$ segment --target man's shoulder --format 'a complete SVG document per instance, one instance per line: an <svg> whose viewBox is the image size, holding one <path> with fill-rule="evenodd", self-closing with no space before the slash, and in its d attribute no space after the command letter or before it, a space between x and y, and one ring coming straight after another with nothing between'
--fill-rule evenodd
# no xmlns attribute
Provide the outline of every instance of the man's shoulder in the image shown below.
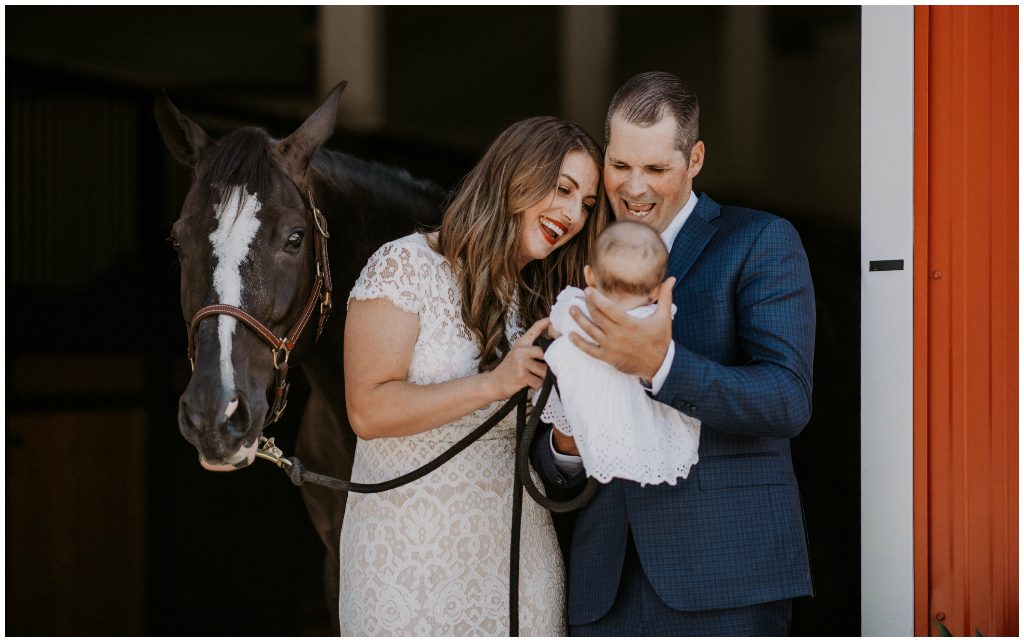
<svg viewBox="0 0 1024 642"><path fill-rule="evenodd" d="M719 214L720 224L732 227L760 226L762 227L769 224L774 221L781 220L780 216L766 211L748 207L735 205L719 205Z"/></svg>
<svg viewBox="0 0 1024 642"><path fill-rule="evenodd" d="M706 211L715 213L710 222L722 231L747 235L757 235L768 226L773 225L779 227L791 227L791 225L785 218L773 213L749 207L733 205L720 205L705 194L701 194L701 204L705 205Z"/></svg>

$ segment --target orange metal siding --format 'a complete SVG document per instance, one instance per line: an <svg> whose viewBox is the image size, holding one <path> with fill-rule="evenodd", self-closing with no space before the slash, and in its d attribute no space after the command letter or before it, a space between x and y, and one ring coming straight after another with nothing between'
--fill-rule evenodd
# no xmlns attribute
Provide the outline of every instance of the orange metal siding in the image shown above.
<svg viewBox="0 0 1024 642"><path fill-rule="evenodd" d="M915 631L919 636L934 633L937 618L955 635L1018 635L1018 7L968 7L916 7L915 12L915 247L914 273L915 489Z"/></svg>

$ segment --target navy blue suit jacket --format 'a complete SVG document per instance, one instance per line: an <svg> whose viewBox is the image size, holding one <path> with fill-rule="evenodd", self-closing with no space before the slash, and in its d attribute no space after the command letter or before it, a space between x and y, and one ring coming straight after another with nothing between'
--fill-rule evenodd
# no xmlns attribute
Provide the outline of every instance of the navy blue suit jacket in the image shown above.
<svg viewBox="0 0 1024 642"><path fill-rule="evenodd" d="M765 212L720 205L703 194L669 252L669 273L677 278L672 300L678 308L671 327L676 350L669 375L656 398L702 421L698 463L675 485L645 486L618 478L603 486L577 519L570 551L568 587L570 625L592 623L609 611L617 592L629 530L633 536L643 570L662 601L678 611L700 611L739 607L813 593L801 502L791 460L789 439L799 434L810 418L815 317L814 297L807 259L796 230L787 221ZM582 482L583 474L567 479L554 467L545 432L534 446L534 465L549 482L569 486Z"/></svg>

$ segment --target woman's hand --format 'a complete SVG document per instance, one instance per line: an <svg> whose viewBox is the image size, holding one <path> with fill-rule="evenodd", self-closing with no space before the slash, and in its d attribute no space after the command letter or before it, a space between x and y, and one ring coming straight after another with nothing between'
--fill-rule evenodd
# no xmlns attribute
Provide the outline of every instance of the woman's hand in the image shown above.
<svg viewBox="0 0 1024 642"><path fill-rule="evenodd" d="M495 369L487 374L495 399L508 399L526 387L535 389L541 387L548 368L543 360L543 349L533 344L536 340L550 324L550 318L543 318L535 323L512 345L510 350Z"/></svg>

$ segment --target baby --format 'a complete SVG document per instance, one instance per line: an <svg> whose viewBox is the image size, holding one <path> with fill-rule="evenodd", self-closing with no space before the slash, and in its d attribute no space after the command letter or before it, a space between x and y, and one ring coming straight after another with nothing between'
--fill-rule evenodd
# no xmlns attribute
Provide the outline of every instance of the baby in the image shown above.
<svg viewBox="0 0 1024 642"><path fill-rule="evenodd" d="M578 288L569 286L560 293L551 311L551 335L555 340L545 353L545 360L558 379L558 396L553 395L541 416L565 433L573 435L587 474L604 483L615 477L647 484L668 483L674 485L679 477L686 478L691 466L697 462L700 422L649 397L636 376L623 373L579 350L568 338L570 331L592 340L571 317L569 311L574 305L590 318L583 292ZM648 317L656 311L655 299L666 274L668 251L656 232L641 223L621 222L612 224L597 240L591 264L584 268L586 282L636 317Z"/></svg>

